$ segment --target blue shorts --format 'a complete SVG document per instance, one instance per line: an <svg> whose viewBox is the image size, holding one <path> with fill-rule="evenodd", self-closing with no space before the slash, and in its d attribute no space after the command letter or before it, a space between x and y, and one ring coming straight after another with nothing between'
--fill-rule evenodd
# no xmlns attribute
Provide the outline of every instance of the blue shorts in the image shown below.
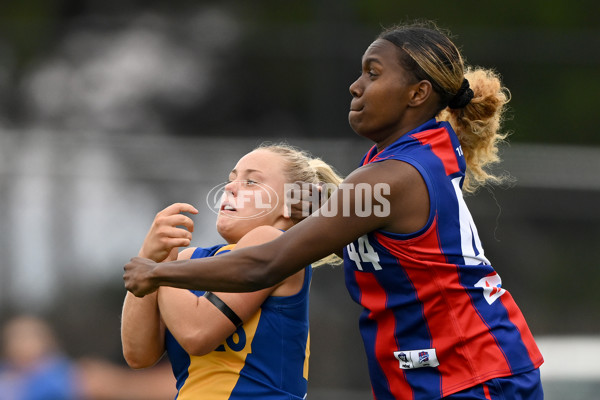
<svg viewBox="0 0 600 400"><path fill-rule="evenodd" d="M544 396L541 382L539 368L531 371L511 376L492 379L481 384L443 398L443 399L460 400L543 400Z"/></svg>

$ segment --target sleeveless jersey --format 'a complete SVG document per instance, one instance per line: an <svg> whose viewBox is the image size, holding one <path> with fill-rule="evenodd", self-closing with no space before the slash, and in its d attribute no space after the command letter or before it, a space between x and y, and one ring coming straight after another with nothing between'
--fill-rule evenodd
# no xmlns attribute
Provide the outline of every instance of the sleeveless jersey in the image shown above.
<svg viewBox="0 0 600 400"><path fill-rule="evenodd" d="M408 163L418 170L425 182L429 193L430 215L425 227L412 234L399 234L376 230L361 237L344 248L344 260L346 284L352 298L364 307L360 320L360 328L366 351L373 392L376 399L437 399L497 377L507 376L535 369L544 362L524 318L512 297L501 285L501 280L484 255L475 225L464 201L461 191L466 165L460 144L450 124L433 119L405 135L379 153L375 146L363 158L362 165L387 160L398 160Z"/></svg>
<svg viewBox="0 0 600 400"><path fill-rule="evenodd" d="M166 332L166 348L177 383L178 392L176 400L218 400L233 399L298 400L305 398L307 389L309 346L309 291L312 273L312 269L309 265L305 270L304 282L301 290L295 295L280 297L272 296L267 298L255 315L241 326L212 352L202 356L191 356L182 348L170 332ZM214 256L231 250L235 245L220 245L207 248L197 248L191 258L200 258ZM205 291L190 291L198 296L202 296Z"/></svg>

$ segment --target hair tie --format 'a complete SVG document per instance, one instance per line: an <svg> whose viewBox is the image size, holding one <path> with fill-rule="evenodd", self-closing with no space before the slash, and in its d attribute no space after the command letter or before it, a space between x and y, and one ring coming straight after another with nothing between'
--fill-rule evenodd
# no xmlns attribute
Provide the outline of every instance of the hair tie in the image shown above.
<svg viewBox="0 0 600 400"><path fill-rule="evenodd" d="M458 109L463 108L470 103L471 99L474 97L474 93L470 87L469 82L466 78L464 78L460 88L453 98L448 102L448 107L452 109Z"/></svg>

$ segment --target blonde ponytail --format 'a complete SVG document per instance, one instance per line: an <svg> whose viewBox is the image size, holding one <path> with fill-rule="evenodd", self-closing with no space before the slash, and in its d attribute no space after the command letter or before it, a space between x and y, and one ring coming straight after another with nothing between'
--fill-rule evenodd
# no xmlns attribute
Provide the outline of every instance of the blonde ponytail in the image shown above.
<svg viewBox="0 0 600 400"><path fill-rule="evenodd" d="M494 175L486 169L500 161L498 154L498 145L506 139L507 134L500 132L505 106L510 99L510 92L501 83L499 76L493 70L478 68L468 68L464 75L468 80L474 96L465 107L456 109L446 108L440 112L437 119L449 121L458 136L468 167L463 190L470 193L489 182L497 184L502 182L506 178Z"/></svg>

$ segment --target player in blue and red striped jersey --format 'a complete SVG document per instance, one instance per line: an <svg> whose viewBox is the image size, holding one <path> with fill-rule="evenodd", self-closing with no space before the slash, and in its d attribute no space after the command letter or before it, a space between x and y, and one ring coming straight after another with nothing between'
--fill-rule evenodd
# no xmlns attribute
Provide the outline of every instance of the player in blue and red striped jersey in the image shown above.
<svg viewBox="0 0 600 400"><path fill-rule="evenodd" d="M367 153L362 164L399 161L409 164L419 171L429 194L429 215L422 229L406 234L379 229L364 235L345 247L346 282L351 297L365 308L361 320L361 330L370 364L370 374L376 398L438 398L467 388L495 377L525 373L541 365L542 359L523 317L509 293L501 287L501 281L485 256L472 219L463 199L461 188L464 177L465 161L457 150L461 147L449 123L430 120L379 152L376 147Z"/></svg>
<svg viewBox="0 0 600 400"><path fill-rule="evenodd" d="M366 50L362 59L362 73L350 87L351 99L349 122L356 133L376 143L366 155L360 167L350 174L321 209L272 242L212 259L176 265L155 265L149 260L133 259L125 268L126 288L141 296L162 285L221 290L255 290L281 280L314 259L343 248L346 283L352 298L364 307L360 327L367 356L374 398L378 400L397 399L543 399L539 368L543 360L520 310L485 256L477 230L464 201L462 192L472 192L482 185L502 180L486 171L488 165L498 161L497 144L506 137L498 130L509 94L494 71L478 68L466 68L455 44L432 24L413 24L384 31Z"/></svg>

